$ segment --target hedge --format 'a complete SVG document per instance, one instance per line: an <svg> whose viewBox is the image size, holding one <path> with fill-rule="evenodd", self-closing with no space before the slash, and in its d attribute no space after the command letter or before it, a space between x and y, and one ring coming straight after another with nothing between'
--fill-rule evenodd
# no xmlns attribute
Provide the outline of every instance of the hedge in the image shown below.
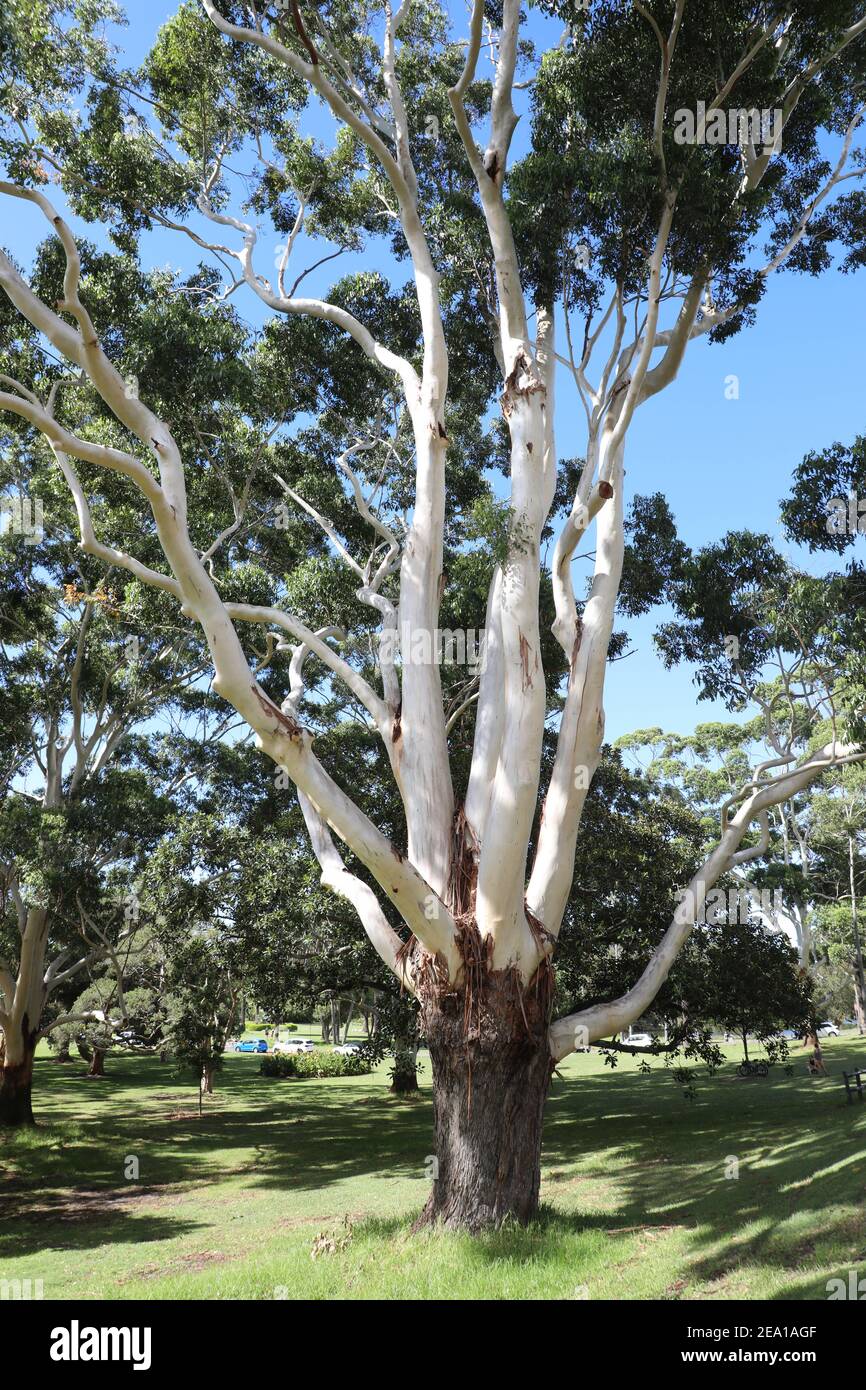
<svg viewBox="0 0 866 1390"><path fill-rule="evenodd" d="M314 1053L264 1055L259 1070L263 1076L301 1079L364 1075L372 1071L371 1063L360 1054L345 1055L318 1050Z"/></svg>

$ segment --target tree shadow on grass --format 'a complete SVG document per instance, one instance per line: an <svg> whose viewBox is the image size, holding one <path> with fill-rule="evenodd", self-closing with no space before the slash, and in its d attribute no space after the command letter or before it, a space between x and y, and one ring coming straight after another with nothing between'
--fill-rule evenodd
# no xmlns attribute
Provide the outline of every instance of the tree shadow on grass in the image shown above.
<svg viewBox="0 0 866 1390"><path fill-rule="evenodd" d="M148 1058L111 1058L105 1081L91 1082L84 1071L38 1059L34 1090L39 1119L36 1130L0 1134L0 1232L1 1253L22 1255L51 1248L83 1248L116 1241L165 1239L191 1232L204 1223L161 1212L227 1180L239 1178L246 1187L273 1186L287 1191L320 1190L347 1177L380 1174L386 1178L397 1170L418 1177L431 1146L430 1102L406 1104L391 1100L380 1077L343 1079L337 1092L332 1082L287 1083L260 1077L244 1060L220 1073L216 1094L198 1114L197 1092L169 1066ZM131 1156L139 1161L141 1182L125 1182L124 1167Z"/></svg>
<svg viewBox="0 0 866 1390"><path fill-rule="evenodd" d="M713 1079L701 1080L695 1101L681 1099L670 1076L592 1076L564 1086L551 1105L546 1133L546 1159L565 1166L564 1180L548 1185L546 1196L566 1198L569 1176L577 1168L581 1185L569 1200L579 1202L581 1193L605 1186L615 1199L603 1220L610 1235L637 1233L639 1247L659 1227L680 1228L687 1252L683 1269L685 1298L690 1284L713 1287L720 1297L736 1297L744 1266L758 1264L788 1275L776 1298L826 1297L827 1272L839 1258L866 1261L866 1110L845 1105L841 1068L854 1060L839 1053L833 1075L815 1080L795 1065L793 1077L777 1071L768 1080L740 1082L727 1067Z"/></svg>
<svg viewBox="0 0 866 1390"><path fill-rule="evenodd" d="M677 1230L685 1241L684 1283L716 1287L721 1298L741 1266L756 1262L785 1273L782 1297L825 1297L814 1252L821 1241L866 1258L863 1212L866 1205L866 1107L846 1107L839 1076L854 1059L840 1052L826 1081L774 1072L767 1080L739 1082L729 1065L713 1079L700 1080L696 1100L686 1101L670 1074L621 1071L555 1079L547 1114L543 1158L543 1209L527 1230L511 1227L476 1242L479 1261L551 1259L564 1235L604 1233L609 1265L626 1246L632 1261L663 1231ZM229 1059L218 1080L217 1095L198 1119L194 1090L174 1072L148 1058L112 1059L108 1083L93 1083L55 1067L40 1080L48 1126L31 1148L32 1172L16 1172L16 1253L22 1239L32 1248L133 1239L156 1240L196 1228L156 1209L206 1186L240 1176L242 1186L313 1193L356 1178L421 1180L433 1143L429 1089L411 1106L389 1097L382 1076L292 1083L263 1077L247 1058ZM134 1203L120 1186L124 1155L140 1153L148 1192ZM388 1237L407 1232L426 1195L420 1180L417 1208L361 1229ZM63 1203L93 1192L92 1217L69 1223ZM740 1177L728 1181L725 1166L735 1156ZM0 1142L0 1170L7 1154Z"/></svg>

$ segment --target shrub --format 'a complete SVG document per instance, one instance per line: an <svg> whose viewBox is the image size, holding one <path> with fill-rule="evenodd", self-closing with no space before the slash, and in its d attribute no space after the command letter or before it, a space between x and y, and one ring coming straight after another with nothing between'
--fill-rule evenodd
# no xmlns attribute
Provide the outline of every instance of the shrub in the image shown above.
<svg viewBox="0 0 866 1390"><path fill-rule="evenodd" d="M290 1055L265 1055L262 1059L260 1066L260 1073L265 1076L284 1078L297 1076L296 1062L297 1058Z"/></svg>
<svg viewBox="0 0 866 1390"><path fill-rule="evenodd" d="M371 1063L362 1054L343 1055L325 1051L302 1054L293 1059L298 1063L298 1075L322 1078L333 1076L353 1076L370 1074L372 1068Z"/></svg>
<svg viewBox="0 0 866 1390"><path fill-rule="evenodd" d="M366 1075L372 1070L371 1063L361 1055L344 1055L323 1051L313 1053L264 1056L259 1071L265 1076L302 1079L307 1078L322 1079L332 1077Z"/></svg>

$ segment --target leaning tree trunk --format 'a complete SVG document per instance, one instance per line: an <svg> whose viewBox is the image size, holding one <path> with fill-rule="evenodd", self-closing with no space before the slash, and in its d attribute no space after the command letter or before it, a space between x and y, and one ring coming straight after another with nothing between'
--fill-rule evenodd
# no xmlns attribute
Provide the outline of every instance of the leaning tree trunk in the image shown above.
<svg viewBox="0 0 866 1390"><path fill-rule="evenodd" d="M36 1038L34 1033L28 1032L19 1039L7 1039L6 1050L0 1065L0 1126L7 1127L29 1126L35 1123L32 1107L32 1081Z"/></svg>
<svg viewBox="0 0 866 1390"><path fill-rule="evenodd" d="M543 1112L554 1065L548 1041L553 974L547 960L525 989L514 969L491 970L488 955L475 934L474 960L465 969L458 989L431 995L422 1001L421 1024L432 1058L436 1165L431 1193L417 1226L439 1223L449 1228L475 1232L498 1227L511 1218L524 1224L533 1218L538 1209Z"/></svg>

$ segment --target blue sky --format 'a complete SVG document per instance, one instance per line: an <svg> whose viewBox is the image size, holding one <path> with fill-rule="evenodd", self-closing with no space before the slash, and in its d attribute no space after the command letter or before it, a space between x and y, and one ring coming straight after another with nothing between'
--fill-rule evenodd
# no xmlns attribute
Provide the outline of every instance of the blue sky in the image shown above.
<svg viewBox="0 0 866 1390"><path fill-rule="evenodd" d="M862 330L866 300L866 271L847 277L833 271L818 279L788 274L774 275L759 310L757 323L723 345L711 346L703 339L691 345L677 381L638 412L627 440L627 494L664 492L676 517L682 537L692 548L721 537L727 530L745 528L777 533L779 502L786 492L791 473L803 454L838 440L849 442L864 429ZM660 620L658 613L629 624L635 652L609 670L606 699L608 739L650 724L685 732L706 719L727 717L722 705L697 702L690 668L665 672L652 647L651 633ZM126 62L137 63L147 50L159 24L177 9L170 0L131 0L131 26L117 36ZM584 415L566 373L558 383L557 436L562 457L582 454L585 441ZM18 205L10 219L7 199L0 239L25 266L45 228L38 215ZM162 232L149 239L144 249L145 262L190 267L200 255L184 237ZM260 304L244 290L234 297L237 309L249 322L261 323ZM261 269L270 274L276 237L268 227L262 233ZM328 269L340 275L365 262L347 255ZM725 379L732 373L739 378L739 399L726 399ZM328 134L329 119L317 117L317 133ZM325 292L328 280L310 281L311 290ZM371 261L376 269L391 270L384 256ZM86 236L97 240L93 228L79 228ZM580 594L583 582L576 572L575 587Z"/></svg>

